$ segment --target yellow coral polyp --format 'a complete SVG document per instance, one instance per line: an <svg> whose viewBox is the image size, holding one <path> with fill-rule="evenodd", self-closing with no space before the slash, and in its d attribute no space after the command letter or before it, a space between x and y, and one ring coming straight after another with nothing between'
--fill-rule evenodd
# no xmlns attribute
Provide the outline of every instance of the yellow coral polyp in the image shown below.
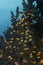
<svg viewBox="0 0 43 65"><path fill-rule="evenodd" d="M33 46L33 48L37 48L37 46Z"/></svg>
<svg viewBox="0 0 43 65"><path fill-rule="evenodd" d="M27 23L24 24L27 25Z"/></svg>
<svg viewBox="0 0 43 65"><path fill-rule="evenodd" d="M23 39L20 41L23 42Z"/></svg>
<svg viewBox="0 0 43 65"><path fill-rule="evenodd" d="M40 64L43 64L43 59L41 59Z"/></svg>
<svg viewBox="0 0 43 65"><path fill-rule="evenodd" d="M21 44L23 43L18 43Z"/></svg>
<svg viewBox="0 0 43 65"><path fill-rule="evenodd" d="M0 60L3 56L3 54L0 54Z"/></svg>
<svg viewBox="0 0 43 65"><path fill-rule="evenodd" d="M26 26L26 29L28 29L28 26Z"/></svg>
<svg viewBox="0 0 43 65"><path fill-rule="evenodd" d="M39 58L40 58L40 56L36 57Z"/></svg>
<svg viewBox="0 0 43 65"><path fill-rule="evenodd" d="M40 50L37 54L37 56L41 55L41 51Z"/></svg>
<svg viewBox="0 0 43 65"><path fill-rule="evenodd" d="M20 52L20 55L25 54L22 52Z"/></svg>
<svg viewBox="0 0 43 65"><path fill-rule="evenodd" d="M23 34L24 34L24 32L20 33Z"/></svg>
<svg viewBox="0 0 43 65"><path fill-rule="evenodd" d="M26 39L28 39L28 36L26 36Z"/></svg>
<svg viewBox="0 0 43 65"><path fill-rule="evenodd" d="M16 46L12 47L15 48L16 48Z"/></svg>
<svg viewBox="0 0 43 65"><path fill-rule="evenodd" d="M24 48L26 45L27 44L24 44Z"/></svg>
<svg viewBox="0 0 43 65"><path fill-rule="evenodd" d="M12 60L13 58L13 57L9 55L8 58L8 59Z"/></svg>
<svg viewBox="0 0 43 65"><path fill-rule="evenodd" d="M21 24L21 22L18 23Z"/></svg>
<svg viewBox="0 0 43 65"><path fill-rule="evenodd" d="M43 38L42 37L41 42L43 42Z"/></svg>
<svg viewBox="0 0 43 65"><path fill-rule="evenodd" d="M33 56L30 56L30 58L33 58Z"/></svg>
<svg viewBox="0 0 43 65"><path fill-rule="evenodd" d="M29 38L32 38L32 35L29 35Z"/></svg>
<svg viewBox="0 0 43 65"><path fill-rule="evenodd" d="M20 38L15 38L18 40L20 40Z"/></svg>
<svg viewBox="0 0 43 65"><path fill-rule="evenodd" d="M18 25L18 21L16 25L17 27Z"/></svg>
<svg viewBox="0 0 43 65"><path fill-rule="evenodd" d="M10 41L11 44L13 41Z"/></svg>
<svg viewBox="0 0 43 65"><path fill-rule="evenodd" d="M9 45L9 42L6 43Z"/></svg>
<svg viewBox="0 0 43 65"><path fill-rule="evenodd" d="M25 51L30 49L28 48L24 48Z"/></svg>
<svg viewBox="0 0 43 65"><path fill-rule="evenodd" d="M36 64L36 61L34 61L33 64Z"/></svg>
<svg viewBox="0 0 43 65"><path fill-rule="evenodd" d="M14 40L14 38L11 38L11 40Z"/></svg>
<svg viewBox="0 0 43 65"><path fill-rule="evenodd" d="M29 32L28 28L25 32L25 33Z"/></svg>
<svg viewBox="0 0 43 65"><path fill-rule="evenodd" d="M30 58L33 58L33 56L31 52L30 54Z"/></svg>
<svg viewBox="0 0 43 65"><path fill-rule="evenodd" d="M28 33L25 33L26 36L28 36Z"/></svg>
<svg viewBox="0 0 43 65"><path fill-rule="evenodd" d="M26 41L28 40L24 40L24 43L28 42Z"/></svg>
<svg viewBox="0 0 43 65"><path fill-rule="evenodd" d="M30 41L28 42L32 42L32 38L28 40Z"/></svg>
<svg viewBox="0 0 43 65"><path fill-rule="evenodd" d="M8 46L6 46L5 49L8 49Z"/></svg>
<svg viewBox="0 0 43 65"><path fill-rule="evenodd" d="M3 42L8 42L6 40Z"/></svg>
<svg viewBox="0 0 43 65"><path fill-rule="evenodd" d="M11 48L11 45L9 45L9 48Z"/></svg>
<svg viewBox="0 0 43 65"><path fill-rule="evenodd" d="M31 51L34 53L36 53L36 51Z"/></svg>
<svg viewBox="0 0 43 65"><path fill-rule="evenodd" d="M24 17L20 22L22 22L20 23L24 22Z"/></svg>
<svg viewBox="0 0 43 65"><path fill-rule="evenodd" d="M24 24L20 25L23 26L24 26Z"/></svg>
<svg viewBox="0 0 43 65"><path fill-rule="evenodd" d="M18 33L19 33L18 29L17 32Z"/></svg>
<svg viewBox="0 0 43 65"><path fill-rule="evenodd" d="M17 32L15 30L12 32Z"/></svg>

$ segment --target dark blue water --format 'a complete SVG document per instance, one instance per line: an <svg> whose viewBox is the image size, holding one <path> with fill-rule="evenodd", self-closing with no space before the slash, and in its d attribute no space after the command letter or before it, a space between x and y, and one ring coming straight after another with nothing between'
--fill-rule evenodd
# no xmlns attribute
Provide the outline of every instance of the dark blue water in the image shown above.
<svg viewBox="0 0 43 65"><path fill-rule="evenodd" d="M4 31L4 30L8 29L6 28L11 26L11 12L10 14L11 9L15 14L16 6L19 6L20 10L22 9L21 2L23 1L20 0L20 2L17 0L18 1L18 5L16 2L16 4L12 3L9 3L14 6L12 7L8 8L10 7L6 8L0 8L0 35L2 35Z"/></svg>
<svg viewBox="0 0 43 65"><path fill-rule="evenodd" d="M11 25L10 16L10 10L5 9L1 9L0 12L0 36L2 33L7 27Z"/></svg>

